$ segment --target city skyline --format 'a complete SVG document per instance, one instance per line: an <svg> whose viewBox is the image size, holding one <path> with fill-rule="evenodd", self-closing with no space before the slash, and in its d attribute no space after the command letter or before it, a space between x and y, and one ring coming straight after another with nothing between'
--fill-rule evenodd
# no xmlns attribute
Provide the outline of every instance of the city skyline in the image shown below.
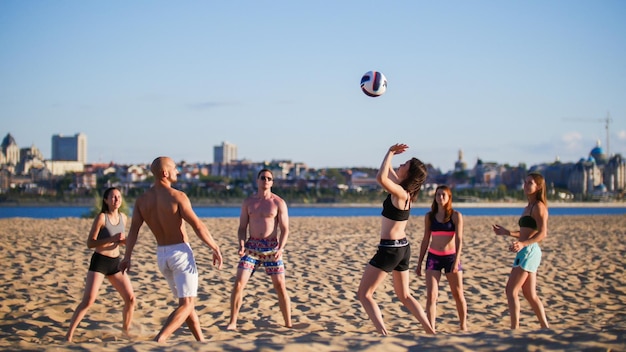
<svg viewBox="0 0 626 352"><path fill-rule="evenodd" d="M419 1L378 2L370 1L344 1L245 3L189 1L182 4L159 0L148 2L97 2L8 0L0 2L0 48L0 115L3 121L1 135L11 133L22 147L34 144L47 156L51 156L49 136L83 133L89 137L88 162L146 163L160 154L191 162L212 161L213 147L226 140L238 146L239 159L256 160L282 159L303 162L314 168L337 167L378 167L386 149L395 142L406 142L411 148L393 162L415 156L441 170L452 170L459 150L463 150L467 164L480 160L513 165L579 161L599 140L606 149L605 118L610 117L610 153L626 152L626 23L626 2L610 0L594 2L580 0L441 2ZM388 78L388 90L382 97L367 98L359 89L360 76L368 70L380 70Z"/></svg>
<svg viewBox="0 0 626 352"><path fill-rule="evenodd" d="M174 160L177 164L181 162L192 164L196 163L205 164L214 164L215 152L224 153L224 149L228 149L227 154L236 155L238 147L235 143L231 143L223 140L220 144L217 144L212 147L212 155L202 160L191 160L184 158ZM228 158L229 161L236 161L247 160L253 162L267 162L285 160L289 160L293 162L301 162L314 169L335 168L357 168L364 167L376 169L378 166L365 166L349 165L338 167L318 167L310 166L306 160L301 160L274 158L260 160L246 159L236 159ZM529 168L536 165L550 164L556 161L556 159L542 161L530 164L523 161L517 163L505 162L497 162L492 160L480 159L482 162L489 163L495 162L500 165L518 166L520 164L524 164ZM597 143L589 148L587 153L574 160L564 160L559 158L560 163L576 163L582 159L587 160L593 150L599 145L606 155L606 151L603 147L601 141L597 141ZM90 162L84 164L106 164L111 163L123 165L144 164L150 164L153 159L133 163L121 162L114 160ZM459 153L465 154L464 150L458 150L452 166L448 169L442 168L425 160L423 161L444 173L454 171L456 162L459 161ZM21 145L18 140L13 134L9 132L2 137L3 139L10 135L20 149L34 147L40 150L42 149L36 144L31 144L27 146ZM467 169L473 168L478 160L469 160L463 156L462 161L467 165ZM80 136L85 140L82 142L88 144L89 137L82 133L78 132L73 137ZM50 160L55 160L51 155L48 159L43 152L44 159ZM55 135L50 139L54 140L59 135ZM620 154L624 156L620 151L613 154ZM225 156L216 156L219 159Z"/></svg>

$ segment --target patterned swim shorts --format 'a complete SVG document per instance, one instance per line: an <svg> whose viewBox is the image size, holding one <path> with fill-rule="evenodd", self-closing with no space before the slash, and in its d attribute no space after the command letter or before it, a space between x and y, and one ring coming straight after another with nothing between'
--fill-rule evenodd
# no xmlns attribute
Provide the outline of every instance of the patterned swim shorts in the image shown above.
<svg viewBox="0 0 626 352"><path fill-rule="evenodd" d="M274 256L277 251L279 245L278 240L274 238L268 239L249 238L245 245L245 253L238 265L238 269L248 270L253 272L260 266L264 266L266 274L271 275L284 274L285 271L283 259L275 260Z"/></svg>

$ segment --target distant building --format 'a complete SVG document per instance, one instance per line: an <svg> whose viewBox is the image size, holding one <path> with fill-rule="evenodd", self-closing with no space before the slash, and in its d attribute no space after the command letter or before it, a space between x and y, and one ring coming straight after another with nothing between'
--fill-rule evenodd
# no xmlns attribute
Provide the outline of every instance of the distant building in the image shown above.
<svg viewBox="0 0 626 352"><path fill-rule="evenodd" d="M54 160L50 161L45 161L45 168L49 171L50 175L56 176L60 176L64 175L68 173L83 172L85 168L83 163L78 161L63 161Z"/></svg>
<svg viewBox="0 0 626 352"><path fill-rule="evenodd" d="M494 162L484 162L480 159L478 159L473 171L475 179L474 180L474 186L487 187L495 187L500 183L501 179L501 175L504 169L505 168Z"/></svg>
<svg viewBox="0 0 626 352"><path fill-rule="evenodd" d="M531 171L539 171L544 177L549 190L564 190L569 188L570 182L578 182L583 179L576 170L580 170L580 167L576 167L576 163L563 163L557 158L552 164L542 164L534 166ZM570 181L571 175L578 175L572 178L577 178L578 181ZM583 189L581 187L577 186L576 187Z"/></svg>
<svg viewBox="0 0 626 352"><path fill-rule="evenodd" d="M222 144L214 147L214 164L229 164L237 159L237 145L226 142L222 142Z"/></svg>
<svg viewBox="0 0 626 352"><path fill-rule="evenodd" d="M454 165L454 172L461 172L466 170L467 169L467 165L465 161L463 159L463 152L464 151L460 150L458 152L458 158Z"/></svg>
<svg viewBox="0 0 626 352"><path fill-rule="evenodd" d="M601 195L611 193L623 192L626 185L626 162L622 156L617 154L608 159L598 140L597 145L591 150L587 158L581 158L579 162L575 164L572 170L568 172L567 188L573 193L584 197Z"/></svg>
<svg viewBox="0 0 626 352"><path fill-rule="evenodd" d="M585 196L593 192L595 188L602 185L602 173L594 158L590 156L587 159L583 158L577 163L575 165L569 176L568 184L568 188L572 193Z"/></svg>
<svg viewBox="0 0 626 352"><path fill-rule="evenodd" d="M40 169L45 167L45 160L40 150L33 144L30 148L20 148L20 161L16 168L16 173L21 175L25 175L29 174L31 169Z"/></svg>
<svg viewBox="0 0 626 352"><path fill-rule="evenodd" d="M11 172L7 169L3 168L0 168L0 191L8 189L11 183L12 176Z"/></svg>
<svg viewBox="0 0 626 352"><path fill-rule="evenodd" d="M508 166L503 169L501 176L501 183L509 190L521 190L525 178L528 172L526 169L525 165L522 164L517 166Z"/></svg>
<svg viewBox="0 0 626 352"><path fill-rule="evenodd" d="M599 140L598 140L595 147L591 150L589 155L594 158L596 164L600 165L604 165L606 164L608 160L608 156L607 155L604 151L601 145L601 141Z"/></svg>
<svg viewBox="0 0 626 352"><path fill-rule="evenodd" d="M231 162L226 164L213 164L213 171L210 173L213 175L224 176L233 178L238 179L254 178L257 169L256 164L249 160L235 160Z"/></svg>
<svg viewBox="0 0 626 352"><path fill-rule="evenodd" d="M77 135L67 137L59 134L52 136L52 161L77 161L83 164L87 164L87 136L82 133L75 134Z"/></svg>
<svg viewBox="0 0 626 352"><path fill-rule="evenodd" d="M1 146L0 163L10 165L14 167L20 162L20 150L15 140L12 135L8 133L3 140Z"/></svg>
<svg viewBox="0 0 626 352"><path fill-rule="evenodd" d="M375 189L379 187L378 183L375 176L371 176L367 173L363 172L355 171L350 173L350 177L348 183L349 188L357 190L366 189Z"/></svg>
<svg viewBox="0 0 626 352"><path fill-rule="evenodd" d="M619 153L611 157L604 168L603 174L603 178L608 191L611 192L624 191L626 187L626 160Z"/></svg>

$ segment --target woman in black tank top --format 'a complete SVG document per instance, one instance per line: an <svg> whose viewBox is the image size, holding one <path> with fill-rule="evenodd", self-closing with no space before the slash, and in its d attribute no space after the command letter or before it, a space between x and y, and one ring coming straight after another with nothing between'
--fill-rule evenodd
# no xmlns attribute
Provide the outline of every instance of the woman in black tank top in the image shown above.
<svg viewBox="0 0 626 352"><path fill-rule="evenodd" d="M377 252L367 265L362 277L357 294L358 299L379 333L383 335L387 334L380 309L373 297L375 290L383 281L388 273L392 273L396 294L399 299L422 325L426 333L435 334L434 330L431 326L423 309L411 294L409 287L409 276L410 246L405 234L405 230L410 214L410 204L416 197L427 175L426 167L420 160L413 158L403 164L395 171L392 167L391 162L394 155L402 153L409 147L405 144L395 144L388 149L377 175L377 181L389 194L383 205L380 241Z"/></svg>

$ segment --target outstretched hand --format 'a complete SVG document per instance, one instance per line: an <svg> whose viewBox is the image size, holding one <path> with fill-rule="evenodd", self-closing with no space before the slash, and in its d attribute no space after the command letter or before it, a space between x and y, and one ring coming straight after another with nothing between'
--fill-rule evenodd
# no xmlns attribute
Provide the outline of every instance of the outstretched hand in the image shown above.
<svg viewBox="0 0 626 352"><path fill-rule="evenodd" d="M393 145L388 149L394 154L400 154L407 150L409 147L408 145L401 143L397 143Z"/></svg>
<svg viewBox="0 0 626 352"><path fill-rule="evenodd" d="M497 224L493 224L492 227L493 230L496 235L501 236L509 235L510 231L503 227Z"/></svg>

